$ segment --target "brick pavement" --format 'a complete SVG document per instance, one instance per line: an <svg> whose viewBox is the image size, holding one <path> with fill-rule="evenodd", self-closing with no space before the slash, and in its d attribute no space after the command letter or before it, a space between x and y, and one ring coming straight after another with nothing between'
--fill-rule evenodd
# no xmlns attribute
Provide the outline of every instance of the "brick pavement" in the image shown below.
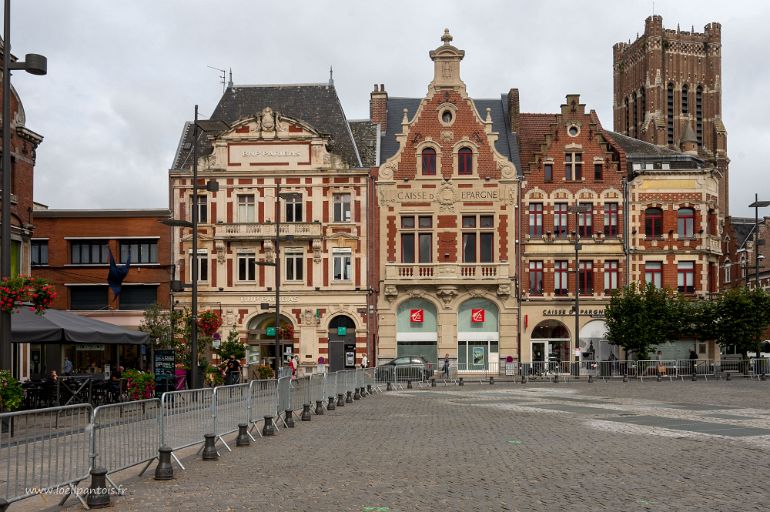
<svg viewBox="0 0 770 512"><path fill-rule="evenodd" d="M441 511L662 510L767 510L770 505L767 477L770 472L770 435L752 436L711 435L686 430L690 421L727 428L747 427L770 429L770 382L661 382L628 383L518 384L472 385L392 392L358 401L307 422L297 422L297 428L229 452L223 449L217 462L203 462L188 449L184 472L175 466L175 481L158 482L134 469L117 474L115 479L129 490L126 496L113 498L114 511L176 510L365 511ZM682 431L622 422L643 417L663 418L685 426ZM10 511L56 510L37 498L11 506ZM78 510L77 502L70 500L64 510Z"/></svg>

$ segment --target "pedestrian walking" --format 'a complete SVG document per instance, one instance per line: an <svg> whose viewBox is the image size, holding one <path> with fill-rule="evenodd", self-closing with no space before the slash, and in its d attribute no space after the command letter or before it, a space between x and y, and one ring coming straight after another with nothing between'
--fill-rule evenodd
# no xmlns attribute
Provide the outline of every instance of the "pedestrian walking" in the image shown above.
<svg viewBox="0 0 770 512"><path fill-rule="evenodd" d="M364 369L368 368L368 358L366 354L364 354L361 361L361 368Z"/></svg>
<svg viewBox="0 0 770 512"><path fill-rule="evenodd" d="M225 376L225 384L230 385L237 384L240 379L240 372L241 366L239 361L235 357L231 353L227 362Z"/></svg>
<svg viewBox="0 0 770 512"><path fill-rule="evenodd" d="M442 369L442 373L444 378L447 379L449 378L449 370L450 364L449 360L449 356L448 352L445 356L443 363Z"/></svg>
<svg viewBox="0 0 770 512"><path fill-rule="evenodd" d="M697 353L694 349L690 349L689 357L690 361L690 367L691 375L696 373L696 364L698 357Z"/></svg>
<svg viewBox="0 0 770 512"><path fill-rule="evenodd" d="M658 350L656 355L657 363L657 375L663 376L666 375L666 369L663 360L662 351Z"/></svg>

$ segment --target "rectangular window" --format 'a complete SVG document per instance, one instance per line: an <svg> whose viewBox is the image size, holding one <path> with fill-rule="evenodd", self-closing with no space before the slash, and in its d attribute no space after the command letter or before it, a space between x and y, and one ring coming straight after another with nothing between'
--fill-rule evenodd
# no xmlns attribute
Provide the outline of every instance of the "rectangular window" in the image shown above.
<svg viewBox="0 0 770 512"><path fill-rule="evenodd" d="M139 286L123 286L121 292L119 300L119 310L130 310L139 311L144 310L158 302L157 293L157 286L151 285L143 285Z"/></svg>
<svg viewBox="0 0 770 512"><path fill-rule="evenodd" d="M543 261L529 261L529 279L530 283L529 290L530 294L535 295L543 295Z"/></svg>
<svg viewBox="0 0 770 512"><path fill-rule="evenodd" d="M552 182L553 180L553 164L551 163L546 163L548 164L544 164L544 182Z"/></svg>
<svg viewBox="0 0 770 512"><path fill-rule="evenodd" d="M333 222L351 222L351 194L342 193L333 195Z"/></svg>
<svg viewBox="0 0 770 512"><path fill-rule="evenodd" d="M690 208L680 208L677 213L677 229L678 237L682 239L689 239L694 237L694 222L695 218L694 209Z"/></svg>
<svg viewBox="0 0 770 512"><path fill-rule="evenodd" d="M432 233L418 233L419 247L419 263L432 263Z"/></svg>
<svg viewBox="0 0 770 512"><path fill-rule="evenodd" d="M207 195L198 195L198 223L203 224L207 224L208 220Z"/></svg>
<svg viewBox="0 0 770 512"><path fill-rule="evenodd" d="M243 223L250 223L255 222L255 200L254 195L238 195L237 199L238 211L238 222Z"/></svg>
<svg viewBox="0 0 770 512"><path fill-rule="evenodd" d="M106 310L108 306L108 286L104 285L97 285L93 286L73 286L69 287L70 303L71 310Z"/></svg>
<svg viewBox="0 0 770 512"><path fill-rule="evenodd" d="M618 203L606 203L604 206L604 235L609 238L616 238L618 235Z"/></svg>
<svg viewBox="0 0 770 512"><path fill-rule="evenodd" d="M593 263L590 261L579 261L579 293L582 295L589 295L593 294Z"/></svg>
<svg viewBox="0 0 770 512"><path fill-rule="evenodd" d="M568 181L578 181L582 180L582 153L565 153L565 179Z"/></svg>
<svg viewBox="0 0 770 512"><path fill-rule="evenodd" d="M130 260L131 264L149 264L158 263L158 240L119 240L120 258L120 263L126 264Z"/></svg>
<svg viewBox="0 0 770 512"><path fill-rule="evenodd" d="M402 263L415 263L415 233L401 233L401 259Z"/></svg>
<svg viewBox="0 0 770 512"><path fill-rule="evenodd" d="M663 216L662 209L658 208L647 208L645 211L645 234L647 238L658 238L662 236L662 232Z"/></svg>
<svg viewBox="0 0 770 512"><path fill-rule="evenodd" d="M31 266L41 266L48 265L48 240L31 240Z"/></svg>
<svg viewBox="0 0 770 512"><path fill-rule="evenodd" d="M333 249L333 281L348 281L352 280L352 251L349 249Z"/></svg>
<svg viewBox="0 0 770 512"><path fill-rule="evenodd" d="M529 235L534 237L537 236L542 236L543 232L543 203L530 203L529 208Z"/></svg>
<svg viewBox="0 0 770 512"><path fill-rule="evenodd" d="M71 264L107 264L109 260L109 251L107 241L97 240L79 240L70 242Z"/></svg>
<svg viewBox="0 0 770 512"><path fill-rule="evenodd" d="M197 259L198 271L198 282L208 282L209 278L208 257L208 253L204 250L199 250ZM192 269L192 265L191 263L190 269Z"/></svg>
<svg viewBox="0 0 770 512"><path fill-rule="evenodd" d="M568 262L564 260L554 262L554 293L559 296L566 296L568 293Z"/></svg>
<svg viewBox="0 0 770 512"><path fill-rule="evenodd" d="M592 207L592 203L579 203L580 207L585 207L587 211L582 211L578 213L578 223L579 235L582 237L588 237L592 236L593 232L593 224L592 220L593 216Z"/></svg>
<svg viewBox="0 0 770 512"><path fill-rule="evenodd" d="M237 275L238 281L247 282L252 282L256 281L256 255L252 252L247 253L238 253L237 258L238 271Z"/></svg>
<svg viewBox="0 0 770 512"><path fill-rule="evenodd" d="M732 265L728 260L725 264L724 269L724 282L729 284L732 280Z"/></svg>
<svg viewBox="0 0 770 512"><path fill-rule="evenodd" d="M619 265L618 261L604 261L604 288L605 292L616 290L618 287L619 269Z"/></svg>
<svg viewBox="0 0 770 512"><path fill-rule="evenodd" d="M646 262L644 267L645 271L645 283L651 283L657 288L662 288L662 262Z"/></svg>
<svg viewBox="0 0 770 512"><path fill-rule="evenodd" d="M415 263L416 259L420 263L432 263L432 230L433 220L432 216L418 216L415 224L415 216L401 216L401 245L402 263ZM417 248L414 243L418 244Z"/></svg>
<svg viewBox="0 0 770 512"><path fill-rule="evenodd" d="M491 263L494 259L494 215L462 215L463 239L463 262L470 263Z"/></svg>
<svg viewBox="0 0 770 512"><path fill-rule="evenodd" d="M288 194L283 198L285 205L285 222L302 222L303 218L303 207L304 203L301 194Z"/></svg>
<svg viewBox="0 0 770 512"><path fill-rule="evenodd" d="M304 274L303 255L302 250L290 249L285 252L285 277L286 281L302 281Z"/></svg>
<svg viewBox="0 0 770 512"><path fill-rule="evenodd" d="M554 216L553 220L554 228L554 237L560 239L566 239L568 236L568 207L567 203L556 203L554 206Z"/></svg>
<svg viewBox="0 0 770 512"><path fill-rule="evenodd" d="M678 291L681 293L694 293L694 261L685 261L683 262L679 262L677 266L677 281Z"/></svg>
<svg viewBox="0 0 770 512"><path fill-rule="evenodd" d="M603 179L603 165L600 163L595 163L594 166L594 180L597 181L602 181Z"/></svg>

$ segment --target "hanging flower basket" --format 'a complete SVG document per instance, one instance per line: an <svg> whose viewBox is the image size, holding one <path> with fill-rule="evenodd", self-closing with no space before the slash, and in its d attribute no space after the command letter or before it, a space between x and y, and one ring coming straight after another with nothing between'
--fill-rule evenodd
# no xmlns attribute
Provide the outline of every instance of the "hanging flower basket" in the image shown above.
<svg viewBox="0 0 770 512"><path fill-rule="evenodd" d="M294 338L294 330L292 326L287 326L285 327L279 327L276 331L277 338L280 340L289 340Z"/></svg>
<svg viewBox="0 0 770 512"><path fill-rule="evenodd" d="M57 295L54 286L44 279L27 276L17 276L10 278L6 278L0 281L0 308L3 312L12 313L16 307L24 303L28 303L33 311L38 314L42 314L50 307Z"/></svg>
<svg viewBox="0 0 770 512"><path fill-rule="evenodd" d="M198 327L206 336L213 336L218 331L222 324L222 319L219 311L209 310L199 313L197 320Z"/></svg>

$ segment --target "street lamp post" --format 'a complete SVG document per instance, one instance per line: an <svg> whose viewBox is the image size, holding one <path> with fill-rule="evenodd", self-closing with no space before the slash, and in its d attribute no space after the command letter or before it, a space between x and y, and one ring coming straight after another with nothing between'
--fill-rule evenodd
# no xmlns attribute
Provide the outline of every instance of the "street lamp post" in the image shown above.
<svg viewBox="0 0 770 512"><path fill-rule="evenodd" d="M759 220L758 211L760 207L765 207L770 206L770 201L758 201L758 194L755 194L755 201L748 206L755 208L754 246L755 264L755 288L759 289L760 284L759 271L760 250L759 227Z"/></svg>
<svg viewBox="0 0 770 512"><path fill-rule="evenodd" d="M591 211L591 206L585 205L577 204L569 208L569 211L575 213L575 243L574 247L575 251L575 291L575 325L574 329L575 333L575 363L579 363L579 357L577 353L580 347L579 340L579 322L580 314L579 310L580 302L579 298L580 294L579 279L580 279L579 266L579 252L581 248L579 228L579 214ZM577 364L574 371L575 375L579 375L579 367Z"/></svg>
<svg viewBox="0 0 770 512"><path fill-rule="evenodd" d="M279 250L280 230L280 183L277 181L275 193L275 223L276 229L274 245L275 255L275 328L276 332L275 339L275 378L279 378L279 371L282 365L282 356L280 348L279 324L280 318L280 254Z"/></svg>
<svg viewBox="0 0 770 512"><path fill-rule="evenodd" d="M45 56L34 54L27 54L24 61L11 62L10 13L10 6L11 0L4 0L4 35L3 75L2 136L2 223L0 227L0 278L11 278L11 218L10 211L12 178L10 105L11 91L11 70L20 69L36 75L45 75L47 71L47 60ZM11 333L11 320L10 313L3 311L0 316L0 369L13 370L11 345L10 341Z"/></svg>

